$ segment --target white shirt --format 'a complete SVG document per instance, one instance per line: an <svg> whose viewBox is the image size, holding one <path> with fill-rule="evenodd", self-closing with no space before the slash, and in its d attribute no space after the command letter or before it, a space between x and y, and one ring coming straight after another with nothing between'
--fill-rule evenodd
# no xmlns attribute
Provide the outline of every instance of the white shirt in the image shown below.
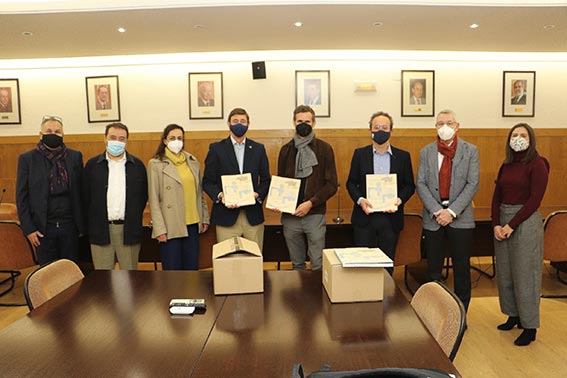
<svg viewBox="0 0 567 378"><path fill-rule="evenodd" d="M126 174L125 170L126 158L126 154L119 160L114 160L110 159L107 152L106 157L108 164L109 173L108 176L107 201L108 221L119 220L124 220L125 214L126 188Z"/></svg>

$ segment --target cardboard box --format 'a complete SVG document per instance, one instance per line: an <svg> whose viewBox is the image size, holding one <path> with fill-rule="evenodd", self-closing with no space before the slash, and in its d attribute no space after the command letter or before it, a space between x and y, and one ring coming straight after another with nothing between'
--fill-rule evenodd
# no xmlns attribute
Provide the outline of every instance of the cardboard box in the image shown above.
<svg viewBox="0 0 567 378"><path fill-rule="evenodd" d="M343 268L333 249L323 249L323 273L322 275L323 285L332 303L379 301L383 300L384 276L384 268L371 268L367 267L361 268Z"/></svg>
<svg viewBox="0 0 567 378"><path fill-rule="evenodd" d="M214 291L215 295L226 294L258 293L263 291L263 261L261 252L258 246L255 242L239 237L235 237L213 245L213 269Z"/></svg>

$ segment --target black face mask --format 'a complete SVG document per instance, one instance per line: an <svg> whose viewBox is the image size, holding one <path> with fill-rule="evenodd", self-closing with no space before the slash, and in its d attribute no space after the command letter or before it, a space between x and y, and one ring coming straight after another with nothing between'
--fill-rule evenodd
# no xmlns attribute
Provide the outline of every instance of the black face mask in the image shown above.
<svg viewBox="0 0 567 378"><path fill-rule="evenodd" d="M54 149L60 147L63 143L63 137L56 134L43 134L42 139L43 143L48 147Z"/></svg>
<svg viewBox="0 0 567 378"><path fill-rule="evenodd" d="M383 130L378 130L380 131L372 132L372 140L378 144L381 145L388 141L390 137L390 132L387 132Z"/></svg>
<svg viewBox="0 0 567 378"><path fill-rule="evenodd" d="M308 135L312 132L312 126L306 123L301 123L297 125L296 126L296 131L298 135L302 137L306 137Z"/></svg>

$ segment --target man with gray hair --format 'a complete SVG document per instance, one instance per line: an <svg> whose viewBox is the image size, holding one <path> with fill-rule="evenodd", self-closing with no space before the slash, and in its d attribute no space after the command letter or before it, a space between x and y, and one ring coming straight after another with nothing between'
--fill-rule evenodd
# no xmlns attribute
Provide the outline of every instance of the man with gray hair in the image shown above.
<svg viewBox="0 0 567 378"><path fill-rule="evenodd" d="M40 138L35 149L19 155L16 188L16 199L19 219L23 230L28 239L35 248L40 266L58 259L65 258L78 262L78 236L84 233L83 218L81 202L81 179L83 168L82 152L67 148L63 141L63 123L61 117L51 116L44 116L41 123Z"/></svg>
<svg viewBox="0 0 567 378"><path fill-rule="evenodd" d="M441 280L444 256L444 242L448 239L451 249L454 278L454 290L467 309L471 298L470 259L473 242L473 231L475 224L472 201L478 189L479 177L479 161L477 147L457 137L459 126L454 111L444 110L438 114L435 124L438 136L437 141L427 145L421 150L416 185L417 192L423 203L423 222L425 247L428 264L428 275L430 280Z"/></svg>

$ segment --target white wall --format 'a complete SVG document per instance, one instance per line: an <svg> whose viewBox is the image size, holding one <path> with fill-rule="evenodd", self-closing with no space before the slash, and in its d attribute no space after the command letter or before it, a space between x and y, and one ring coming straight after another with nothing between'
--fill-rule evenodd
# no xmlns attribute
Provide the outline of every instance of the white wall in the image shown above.
<svg viewBox="0 0 567 378"><path fill-rule="evenodd" d="M223 72L225 116L234 107L245 107L251 115L252 128L261 129L291 128L291 116L295 103L295 70L331 70L331 118L319 118L318 128L365 128L371 113L382 109L395 117L396 127L421 128L432 127L434 119L430 117L413 118L400 116L401 70L418 69L435 70L435 109L451 108L456 111L462 127L487 128L507 128L520 121L525 121L536 127L558 128L567 126L562 112L567 108L567 97L563 94L567 85L567 54L507 54L485 53L346 51L295 51L182 54L153 56L61 59L49 60L0 61L0 78L19 78L22 115L22 125L0 125L0 136L37 134L42 114L63 116L66 134L96 133L103 130L104 123L87 123L85 76L119 75L122 122L128 125L132 132L159 131L168 123L179 123L189 130L218 130L227 127L224 120L189 120L188 97L188 72ZM535 118L502 118L502 74L504 70L536 71ZM250 61L266 61L267 80L252 80ZM354 80L374 80L378 88L377 93L354 93Z"/></svg>

